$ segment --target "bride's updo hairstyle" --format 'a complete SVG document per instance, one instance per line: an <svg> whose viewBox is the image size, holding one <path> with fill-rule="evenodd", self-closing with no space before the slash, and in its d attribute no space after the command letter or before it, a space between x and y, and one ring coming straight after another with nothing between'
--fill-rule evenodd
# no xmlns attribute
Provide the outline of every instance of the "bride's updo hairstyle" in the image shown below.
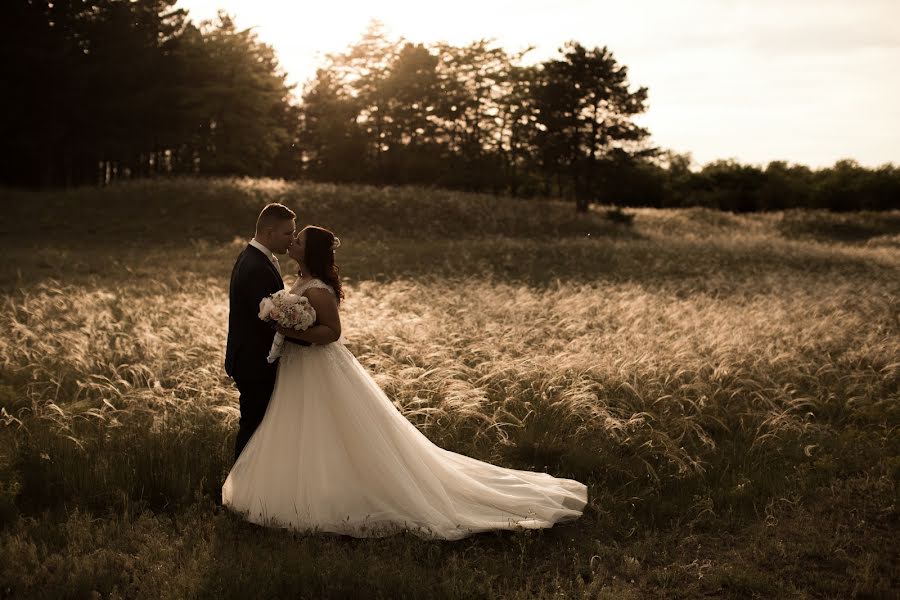
<svg viewBox="0 0 900 600"><path fill-rule="evenodd" d="M335 264L334 259L335 235L330 231L324 228L310 225L301 230L306 232L303 260L308 271L307 275L317 278L331 286L335 293L338 303L344 298L338 268Z"/></svg>

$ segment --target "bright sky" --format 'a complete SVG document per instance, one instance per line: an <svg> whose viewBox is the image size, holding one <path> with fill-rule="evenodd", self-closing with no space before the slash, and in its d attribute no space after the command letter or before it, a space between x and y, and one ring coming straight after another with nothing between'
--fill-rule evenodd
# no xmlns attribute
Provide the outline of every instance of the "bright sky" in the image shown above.
<svg viewBox="0 0 900 600"><path fill-rule="evenodd" d="M869 167L891 162L900 166L900 0L457 0L440 4L421 0L180 0L177 6L187 9L193 21L212 18L220 7L234 16L239 27L255 27L260 39L275 48L291 82L300 83L312 77L324 53L340 51L359 38L373 17L383 22L389 35L425 43L441 40L459 45L487 37L514 51L534 44L533 62L552 56L566 40L575 40L588 47L608 45L619 63L628 66L631 85L649 87L649 110L637 121L650 129L655 145L692 154L697 165L724 157L765 166L770 160L785 160L815 167L827 166L842 158L852 158Z"/></svg>

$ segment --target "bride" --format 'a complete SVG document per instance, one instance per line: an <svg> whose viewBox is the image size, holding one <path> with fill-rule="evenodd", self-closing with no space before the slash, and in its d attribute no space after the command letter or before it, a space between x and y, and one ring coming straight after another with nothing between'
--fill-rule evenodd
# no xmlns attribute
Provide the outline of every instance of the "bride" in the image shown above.
<svg viewBox="0 0 900 600"><path fill-rule="evenodd" d="M286 342L278 367L276 383L265 416L231 470L222 488L223 503L257 524L362 537L381 537L405 530L423 538L456 540L481 531L524 528L543 528L580 517L587 502L587 487L578 481L554 477L548 474L500 467L437 447L403 416L341 341L339 307L343 294L333 254L339 240L327 229L310 226L300 231L288 254L299 263L301 271L290 293L306 296L316 311L318 322L304 332L278 329L288 337L313 343L310 347Z"/></svg>

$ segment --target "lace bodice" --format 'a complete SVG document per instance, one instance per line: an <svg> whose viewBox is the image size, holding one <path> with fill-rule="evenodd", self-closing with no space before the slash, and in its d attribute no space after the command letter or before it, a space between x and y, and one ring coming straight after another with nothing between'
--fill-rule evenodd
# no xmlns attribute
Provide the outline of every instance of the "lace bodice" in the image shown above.
<svg viewBox="0 0 900 600"><path fill-rule="evenodd" d="M308 281L301 283L299 279L293 285L290 290L290 294L301 295L309 289L316 288L328 290L333 296L336 296L334 289L329 285L319 279L314 278ZM345 344L345 339L343 332L337 342L340 344Z"/></svg>
<svg viewBox="0 0 900 600"><path fill-rule="evenodd" d="M302 283L300 279L291 287L290 294L301 295L306 291L313 288L326 289L334 296L335 294L333 288L319 279L314 278Z"/></svg>

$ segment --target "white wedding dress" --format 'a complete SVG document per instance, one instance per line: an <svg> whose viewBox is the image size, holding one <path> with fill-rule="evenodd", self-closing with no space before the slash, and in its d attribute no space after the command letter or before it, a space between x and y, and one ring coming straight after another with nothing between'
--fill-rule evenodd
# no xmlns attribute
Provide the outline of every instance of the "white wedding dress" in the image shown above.
<svg viewBox="0 0 900 600"><path fill-rule="evenodd" d="M231 470L222 488L223 504L257 524L362 537L380 537L407 530L422 538L456 540L480 531L523 528L544 528L580 517L587 502L587 487L578 481L554 477L548 474L500 467L439 448L403 416L346 347L338 342L321 346L286 344L279 364L274 391L263 420ZM291 291L300 295L311 287L331 288L317 279Z"/></svg>

